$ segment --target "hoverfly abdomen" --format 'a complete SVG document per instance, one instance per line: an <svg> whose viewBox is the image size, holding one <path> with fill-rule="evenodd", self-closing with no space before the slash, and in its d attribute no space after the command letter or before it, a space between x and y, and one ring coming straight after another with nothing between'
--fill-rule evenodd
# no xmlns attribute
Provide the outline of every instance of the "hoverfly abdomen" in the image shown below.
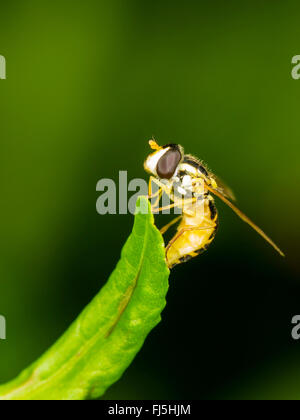
<svg viewBox="0 0 300 420"><path fill-rule="evenodd" d="M218 226L218 214L212 197L208 197L195 205L195 214L191 215L183 214L181 222L178 226L176 234L170 241L167 247L166 256L169 267L171 268L178 264L188 261L188 260L201 254L208 249L216 234Z"/></svg>
<svg viewBox="0 0 300 420"><path fill-rule="evenodd" d="M211 199L209 200L209 204L210 214L211 220L215 220L217 214L217 210L215 205L213 199Z"/></svg>

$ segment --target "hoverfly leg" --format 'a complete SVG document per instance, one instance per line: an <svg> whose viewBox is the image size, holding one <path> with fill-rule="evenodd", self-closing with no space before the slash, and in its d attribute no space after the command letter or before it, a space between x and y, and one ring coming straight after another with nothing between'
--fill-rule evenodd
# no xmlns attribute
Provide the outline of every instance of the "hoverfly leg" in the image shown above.
<svg viewBox="0 0 300 420"><path fill-rule="evenodd" d="M178 222L181 218L182 217L181 215L177 217L170 222L166 225L164 226L160 229L160 233L163 234L174 224Z"/></svg>

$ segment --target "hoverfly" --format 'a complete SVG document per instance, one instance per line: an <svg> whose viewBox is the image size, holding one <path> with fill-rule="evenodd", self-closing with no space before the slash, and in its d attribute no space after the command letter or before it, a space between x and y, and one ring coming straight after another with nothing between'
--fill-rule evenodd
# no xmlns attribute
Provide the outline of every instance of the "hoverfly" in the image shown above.
<svg viewBox="0 0 300 420"><path fill-rule="evenodd" d="M152 139L149 143L154 152L149 155L144 163L145 170L151 174L149 182L149 198L157 197L152 209L156 212L174 207L181 209L181 214L161 229L161 233L165 233L173 224L180 222L176 233L166 247L166 258L169 268L187 261L205 251L214 239L218 226L218 213L214 201L213 195L217 196L231 208L242 220L248 224L272 246L281 256L285 255L274 242L252 221L232 203L235 199L231 190L227 187L194 156L185 154L182 146L175 144L168 144L161 147ZM158 208L158 204L164 191L173 203L168 206ZM157 192L152 195L152 182L158 186Z"/></svg>

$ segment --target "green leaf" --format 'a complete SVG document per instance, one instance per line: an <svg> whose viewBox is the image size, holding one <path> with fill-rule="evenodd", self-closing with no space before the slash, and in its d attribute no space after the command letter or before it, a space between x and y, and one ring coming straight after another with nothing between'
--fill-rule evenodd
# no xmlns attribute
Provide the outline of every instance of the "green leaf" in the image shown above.
<svg viewBox="0 0 300 420"><path fill-rule="evenodd" d="M7 384L0 386L0 399L35 400L59 399L78 400L100 397L115 382L119 379L141 348L147 336L160 320L160 315L166 303L165 298L168 288L168 279L169 271L166 265L163 238L154 225L149 203L145 197L141 197L136 206L141 210L136 214L133 230L122 251L121 258L106 284L65 333L42 357L26 370L16 379Z"/></svg>

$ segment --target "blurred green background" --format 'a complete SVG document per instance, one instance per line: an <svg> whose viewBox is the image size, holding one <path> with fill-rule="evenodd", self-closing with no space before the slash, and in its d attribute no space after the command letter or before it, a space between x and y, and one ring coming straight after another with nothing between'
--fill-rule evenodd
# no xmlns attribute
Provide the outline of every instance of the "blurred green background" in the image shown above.
<svg viewBox="0 0 300 420"><path fill-rule="evenodd" d="M119 170L128 170L128 177L148 177L143 170L143 160L149 152L147 141L153 134L159 143L181 143L187 152L197 155L230 184L238 197L238 203L287 253L285 260L221 203L217 202L220 213L220 230L208 253L172 270L167 306L161 323L148 337L142 350L120 381L107 392L105 398L134 399L300 398L300 343L291 339L291 317L300 313L299 243L300 211L299 182L300 81L291 79L291 58L299 53L299 3L287 1L216 2L138 1L29 1L2 2L0 17L0 53L7 59L7 80L0 80L0 185L1 197L0 242L0 313L7 318L7 341L0 341L0 381L4 382L12 378L53 343L102 286L118 260L120 250L132 227L132 215L100 216L95 211L97 181L103 177L117 179Z"/></svg>

